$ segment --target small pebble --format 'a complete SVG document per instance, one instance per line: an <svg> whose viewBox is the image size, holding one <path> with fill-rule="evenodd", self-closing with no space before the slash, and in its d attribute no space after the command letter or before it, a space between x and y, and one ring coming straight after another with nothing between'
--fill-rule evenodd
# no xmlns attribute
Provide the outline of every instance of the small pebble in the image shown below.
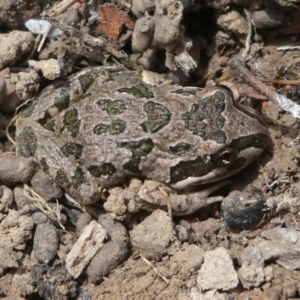
<svg viewBox="0 0 300 300"><path fill-rule="evenodd" d="M176 235L181 242L192 241L192 237L188 228L186 228L186 227L179 224L175 226L175 229Z"/></svg>
<svg viewBox="0 0 300 300"><path fill-rule="evenodd" d="M36 172L31 181L31 184L35 192L39 194L44 200L48 201L51 199L59 198L62 197L62 190L56 182L47 174L44 171L40 170Z"/></svg>
<svg viewBox="0 0 300 300"><path fill-rule="evenodd" d="M82 233L85 227L92 221L92 217L89 213L85 212L78 217L76 224L76 236L79 237Z"/></svg>
<svg viewBox="0 0 300 300"><path fill-rule="evenodd" d="M49 219L45 214L40 211L36 211L38 212L35 212L31 215L33 220L36 225L42 224L45 223L49 223Z"/></svg>
<svg viewBox="0 0 300 300"><path fill-rule="evenodd" d="M8 185L12 185L20 182L22 183L29 182L33 176L35 172L35 165L33 160L26 158L22 157L18 157L11 155L2 155L0 158L0 180L3 184Z"/></svg>
<svg viewBox="0 0 300 300"><path fill-rule="evenodd" d="M106 231L111 241L121 241L128 242L129 240L127 229L120 223L107 216L103 215L98 218L98 223L101 224Z"/></svg>
<svg viewBox="0 0 300 300"><path fill-rule="evenodd" d="M51 224L41 224L37 226L35 233L33 245L33 250L35 259L41 263L48 262L52 260L55 256L57 252L58 248L58 236L57 229Z"/></svg>
<svg viewBox="0 0 300 300"><path fill-rule="evenodd" d="M63 211L66 216L67 216L68 220L72 225L76 226L78 219L81 215L82 213L83 212L78 209L73 209L68 207L64 205L63 206Z"/></svg>
<svg viewBox="0 0 300 300"><path fill-rule="evenodd" d="M264 210L265 200L262 193L258 190L253 190L253 196L255 196L251 198L247 195L238 191L232 191L224 200L221 205L222 213L225 222L227 226L230 230L239 231L251 229L258 225L262 219L264 215Z"/></svg>
<svg viewBox="0 0 300 300"><path fill-rule="evenodd" d="M273 28L284 25L288 24L293 19L287 14L289 13L282 10L273 10L263 9L265 10L255 11L251 14L251 20L256 28Z"/></svg>
<svg viewBox="0 0 300 300"><path fill-rule="evenodd" d="M198 288L202 290L206 290L215 289L226 291L231 289L236 288L239 283L238 277L233 265L233 263L229 255L229 252L225 248L219 247L213 250L205 252L204 257L204 262L201 267L197 280Z"/></svg>
<svg viewBox="0 0 300 300"><path fill-rule="evenodd" d="M5 225L5 226L12 227L16 227L18 223L18 218L20 217L20 213L19 212L15 210L11 210L9 214L7 216L4 221Z"/></svg>
<svg viewBox="0 0 300 300"><path fill-rule="evenodd" d="M33 201L31 200L26 196L24 188L21 186L16 186L13 191L14 197L14 198L18 211L23 214L25 213L28 214L38 210L39 209L35 206Z"/></svg>
<svg viewBox="0 0 300 300"><path fill-rule="evenodd" d="M139 252L143 253L146 258L153 259L158 259L166 253L167 249L170 244L172 239L174 238L172 221L166 212L161 210L156 210L142 222L138 226L134 227L130 234L130 239L133 247L137 249Z"/></svg>
<svg viewBox="0 0 300 300"><path fill-rule="evenodd" d="M7 187L3 185L1 186L0 187L0 211L1 213L8 212L8 209L12 207L14 199L12 190Z"/></svg>
<svg viewBox="0 0 300 300"><path fill-rule="evenodd" d="M122 241L113 241L106 243L103 247L95 256L91 261L89 266L87 270L88 279L90 283L98 283L103 280L103 277L108 275L115 268L126 260L130 253L127 243Z"/></svg>
<svg viewBox="0 0 300 300"><path fill-rule="evenodd" d="M298 235L295 229L291 229L293 230L290 230L290 236L291 242L295 244L296 243L298 242Z"/></svg>
<svg viewBox="0 0 300 300"><path fill-rule="evenodd" d="M26 31L19 31L15 30L7 34L1 34L1 41L0 64L0 70L4 69L5 66L11 65L15 63L19 59L23 56L22 55L30 51L35 42L34 36L30 32Z"/></svg>

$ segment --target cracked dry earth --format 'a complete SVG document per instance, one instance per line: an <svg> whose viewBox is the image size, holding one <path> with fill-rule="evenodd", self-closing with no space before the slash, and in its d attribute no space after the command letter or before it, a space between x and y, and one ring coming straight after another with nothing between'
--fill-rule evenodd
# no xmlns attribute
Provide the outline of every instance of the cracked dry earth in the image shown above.
<svg viewBox="0 0 300 300"><path fill-rule="evenodd" d="M152 212L140 211L134 215L128 214L122 218L114 218L104 210L102 204L84 211L75 203L63 196L62 191L45 173L36 170L34 162L14 155L14 148L3 131L20 100L16 95L23 99L31 98L57 74L57 66L62 60L65 65L63 80L69 75L73 65L87 66L87 61L94 60L90 57L86 61L77 53L67 52L66 46L73 46L66 36L48 42L40 55L34 55L34 60L41 61L55 58L59 63L52 66L50 74L43 74L47 81L35 70L17 73L19 67L26 61L24 54L33 48L34 36L23 27L24 22L30 18L38 18L42 6L41 1L6 1L0 2L0 66L0 96L3 101L0 105L1 145L0 170L1 191L0 196L0 299L200 299L275 300L300 298L300 256L299 213L300 205L299 156L300 147L299 132L299 120L280 109L228 71L227 62L231 57L242 56L248 31L247 8L256 24L246 62L247 67L261 80L272 80L287 67L299 62L299 49L277 50L279 46L298 45L299 34L297 25L290 26L297 20L299 1L229 1L174 1L185 5L181 23L185 28L185 34L192 38L197 54L195 60L198 66L189 78L184 75L192 66L186 63L181 65L183 72L169 72L164 65L173 66L165 57L179 58L166 46L160 45L163 52L158 51L155 64L151 59L156 49L150 41L139 58L128 50L134 25L144 14L136 1L132 1L133 9L129 12L119 2L104 8L102 2L99 14L103 19L106 12L118 17L118 31L109 32L113 26L102 25L97 30L109 40L116 39L113 46L128 52L134 64L140 64L145 68L163 73L181 84L201 86L212 85L225 80L238 91L243 102L258 109L270 132L270 142L263 154L249 166L230 178L231 184L216 193L226 197L230 191L237 190L250 195L255 188L262 193L264 201L264 216L258 225L246 230L231 231L223 219L220 203L215 203L188 216L175 217L171 220L166 211L156 210ZM84 12L89 11L84 1L70 7L62 20L72 26L83 21ZM96 61L109 64L118 59L105 53L99 53ZM160 21L150 19L154 9L150 7L147 24L161 25ZM46 199L46 204L29 191L29 185ZM68 261L67 256L75 246L78 255ZM276 86L282 94L291 90L290 86ZM137 37L133 37L133 49L141 49ZM14 55L6 55L5 49L15 49ZM118 195L124 190L119 186L114 192ZM300 79L297 74L284 79ZM297 85L292 99L297 100ZM48 8L56 1L47 1ZM2 89L4 80L7 84L7 89ZM78 267L82 261L86 261L83 267ZM187 40L187 36L182 34L182 40Z"/></svg>

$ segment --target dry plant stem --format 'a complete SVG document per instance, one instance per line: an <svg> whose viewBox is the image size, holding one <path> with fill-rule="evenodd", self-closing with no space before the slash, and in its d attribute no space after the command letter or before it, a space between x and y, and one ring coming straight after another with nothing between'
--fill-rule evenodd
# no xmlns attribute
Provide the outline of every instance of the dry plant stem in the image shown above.
<svg viewBox="0 0 300 300"><path fill-rule="evenodd" d="M49 16L45 16L45 19L48 21L53 25L57 27L63 31L68 35L79 39L83 41L89 45L95 47L101 47L105 44L105 40L104 39L96 38L88 34L84 33L77 29L73 27L63 23L48 15Z"/></svg>
<svg viewBox="0 0 300 300"><path fill-rule="evenodd" d="M163 187L159 187L160 192L163 194L166 200L167 207L168 211L168 214L171 220L172 220L172 209L170 200L170 196Z"/></svg>
<svg viewBox="0 0 300 300"><path fill-rule="evenodd" d="M51 10L51 15L54 17L58 15L72 5L78 1L76 0L64 0L57 5ZM37 52L40 52L47 37L50 31L52 26L50 24L46 31L43 35L42 39L37 49Z"/></svg>
<svg viewBox="0 0 300 300"><path fill-rule="evenodd" d="M54 221L58 223L61 228L65 231L67 231L61 222L60 204L56 200L56 205L57 209L53 210L43 198L39 195L31 188L27 185L25 184L24 186L25 196L29 199L33 201L37 208L41 210L47 217Z"/></svg>
<svg viewBox="0 0 300 300"><path fill-rule="evenodd" d="M54 16L56 16L63 12L64 11L72 5L77 2L79 1L77 0L64 0L58 4L51 10L51 14Z"/></svg>
<svg viewBox="0 0 300 300"><path fill-rule="evenodd" d="M265 80L264 81L264 82L269 83L281 85L300 85L300 80L292 80L276 79L267 80L269 79Z"/></svg>
<svg viewBox="0 0 300 300"><path fill-rule="evenodd" d="M16 143L15 141L11 136L9 132L10 125L11 127L13 123L14 123L18 116L17 115L13 117L10 121L6 127L6 131L5 129L6 135L8 139L14 146L16 149Z"/></svg>
<svg viewBox="0 0 300 300"><path fill-rule="evenodd" d="M256 78L242 63L239 59L234 58L229 60L228 64L236 76L241 78L243 81L251 86L256 90L267 97L271 101L273 102L282 109L286 111L291 113L295 117L300 118L300 106L295 103L291 100L284 96L277 93L274 87L267 85Z"/></svg>
<svg viewBox="0 0 300 300"><path fill-rule="evenodd" d="M296 46L290 45L292 46L281 46L276 48L276 50L281 51L292 50L296 50L300 49L300 46Z"/></svg>
<svg viewBox="0 0 300 300"><path fill-rule="evenodd" d="M142 255L140 255L140 256L145 263L153 268L154 272L167 284L169 284L169 280L158 272L157 268L147 259Z"/></svg>
<svg viewBox="0 0 300 300"><path fill-rule="evenodd" d="M53 25L59 28L60 29L68 35L74 38L76 38L84 42L95 49L97 49L101 48L101 50L105 51L114 57L120 60L126 67L131 69L131 66L128 60L128 56L123 50L119 51L114 48L111 46L106 44L106 40L102 38L96 38L88 34L84 33L77 29L71 26L65 24L57 20L51 16L45 16L45 19L51 23Z"/></svg>
<svg viewBox="0 0 300 300"><path fill-rule="evenodd" d="M39 45L37 49L37 52L40 52L47 37L50 31L52 26L50 24L47 29L43 35Z"/></svg>
<svg viewBox="0 0 300 300"><path fill-rule="evenodd" d="M244 58L244 59L248 56L250 49L252 33L252 24L250 12L246 9L243 10L247 18L248 24L248 30L247 37L245 43L245 49L242 54L242 58Z"/></svg>

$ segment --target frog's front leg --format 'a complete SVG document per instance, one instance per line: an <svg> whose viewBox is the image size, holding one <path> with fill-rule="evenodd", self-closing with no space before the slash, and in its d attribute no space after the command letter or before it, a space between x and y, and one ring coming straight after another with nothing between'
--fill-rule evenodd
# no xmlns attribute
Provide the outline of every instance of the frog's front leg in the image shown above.
<svg viewBox="0 0 300 300"><path fill-rule="evenodd" d="M200 191L196 191L188 190L183 193L179 193L176 190L172 189L168 186L156 181L146 180L139 190L136 201L137 205L140 209L149 210L153 210L158 208L165 209L170 205L171 210L173 215L187 215L193 213L199 209L207 206L210 204L223 201L223 196L218 196L208 197L209 195L218 190L224 186L230 184L230 181L225 180L217 183Z"/></svg>
<svg viewBox="0 0 300 300"><path fill-rule="evenodd" d="M26 157L34 157L45 172L54 180L71 196L81 204L88 205L98 201L100 198L100 191L96 179L87 171L85 167L79 165L73 153L75 151L69 151L75 143L68 143L57 137L56 137L54 133L42 127L41 125L30 119L19 117L16 121L16 125L18 133L16 137L18 155Z"/></svg>

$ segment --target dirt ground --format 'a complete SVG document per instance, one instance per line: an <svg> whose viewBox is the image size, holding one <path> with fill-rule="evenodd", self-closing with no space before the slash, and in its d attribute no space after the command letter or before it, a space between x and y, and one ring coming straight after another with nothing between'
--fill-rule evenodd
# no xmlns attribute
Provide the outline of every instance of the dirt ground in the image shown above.
<svg viewBox="0 0 300 300"><path fill-rule="evenodd" d="M228 60L234 57L239 58L258 79L276 88L278 92L299 103L298 80L300 85L299 24L300 1L263 0L177 1L173 0L155 1L78 1L50 22L68 33L56 35L52 31L38 53L37 28L45 26L35 22L43 11L49 11L58 3L54 1L19 1L9 0L0 2L0 125L1 129L0 188L0 254L0 299L208 299L253 300L300 299L300 235L298 226L300 206L299 156L300 152L299 120L290 113L284 111L230 71ZM250 196L256 188L260 193L256 200L229 220L236 230L232 230L223 217L224 210L220 203L214 203L188 216L173 217L172 223L166 211L158 210L152 212L140 211L133 215L127 212L122 218L104 210L102 204L84 212L62 195L62 190L53 183L43 183L48 180L43 174L34 175L37 170L33 162L15 156L14 144L8 139L5 129L13 117L17 106L34 97L44 88L56 80L65 81L68 76L85 67L102 65L111 67L117 64L133 70L142 68L157 72L182 85L203 87L224 82L240 95L240 101L255 108L270 130L269 146L256 161L229 179L232 183L216 193L225 197L234 189ZM28 198L28 186L32 186L38 194L49 194L49 199L42 203ZM244 230L235 223L242 219L250 227ZM66 263L68 255L76 244L73 260ZM109 238L101 238L99 223ZM14 138L14 127L10 126L10 135ZM33 26L28 26L28 20L33 20ZM62 24L78 29L73 31ZM79 32L89 34L82 38ZM97 37L97 41L91 41L91 36ZM47 66L36 65L43 61ZM78 246L79 236L83 241Z"/></svg>

